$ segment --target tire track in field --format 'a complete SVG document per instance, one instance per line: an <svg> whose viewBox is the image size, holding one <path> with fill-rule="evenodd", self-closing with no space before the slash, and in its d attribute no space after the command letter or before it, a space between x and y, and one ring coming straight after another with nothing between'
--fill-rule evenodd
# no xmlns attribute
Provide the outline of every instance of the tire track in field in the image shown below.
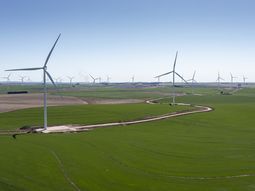
<svg viewBox="0 0 255 191"><path fill-rule="evenodd" d="M51 150L50 151L51 153L54 157L58 163L59 165L59 167L63 174L67 182L77 191L81 191L81 190L70 178L64 168L64 166L61 160L58 155L57 155L55 151Z"/></svg>

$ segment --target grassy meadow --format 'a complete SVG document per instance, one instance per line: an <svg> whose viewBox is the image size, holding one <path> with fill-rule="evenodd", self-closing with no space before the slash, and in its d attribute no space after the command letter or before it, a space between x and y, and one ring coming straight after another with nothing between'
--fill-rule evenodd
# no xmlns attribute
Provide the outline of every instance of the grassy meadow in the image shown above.
<svg viewBox="0 0 255 191"><path fill-rule="evenodd" d="M207 113L196 114L136 125L97 129L84 133L62 134L44 134L22 135L14 139L9 136L0 136L0 190L7 191L59 190L68 191L82 190L99 191L170 191L251 191L255 190L255 120L254 116L255 110L255 89L243 89L232 95L220 95L211 90L201 96L189 95L177 98L177 101L212 106L214 111ZM185 109L177 107L172 108L168 105L169 99L162 99L158 105L133 104L127 105L105 105L54 107L49 109L50 124L73 123L90 123L105 122L117 120L128 120L134 118L140 118L150 115L157 115L177 109ZM0 114L0 127L12 129L34 119L33 123L39 123L42 119L38 118L41 109L36 108ZM19 119L20 115L26 116L26 120ZM194 89L195 93L201 93L202 90ZM60 116L58 112L63 112Z"/></svg>

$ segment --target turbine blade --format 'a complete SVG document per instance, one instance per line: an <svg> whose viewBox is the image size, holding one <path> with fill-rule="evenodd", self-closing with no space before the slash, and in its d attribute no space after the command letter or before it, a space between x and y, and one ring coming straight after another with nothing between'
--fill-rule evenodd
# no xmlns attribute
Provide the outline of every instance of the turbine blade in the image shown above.
<svg viewBox="0 0 255 191"><path fill-rule="evenodd" d="M194 80L196 72L197 71L194 71L192 79Z"/></svg>
<svg viewBox="0 0 255 191"><path fill-rule="evenodd" d="M44 71L54 86L57 88L57 87L53 79L49 73L45 70Z"/></svg>
<svg viewBox="0 0 255 191"><path fill-rule="evenodd" d="M155 77L153 78L157 78L160 77L173 73L173 71L169 72L168 72Z"/></svg>
<svg viewBox="0 0 255 191"><path fill-rule="evenodd" d="M18 69L14 69L4 70L7 71L26 71L33 70L37 70L44 69L42 67L38 68L40 67L36 68L24 68Z"/></svg>
<svg viewBox="0 0 255 191"><path fill-rule="evenodd" d="M184 82L188 84L188 82L180 75L176 72L174 73L179 76Z"/></svg>
<svg viewBox="0 0 255 191"><path fill-rule="evenodd" d="M175 68L177 60L178 52L177 50L174 62L173 70L175 73Z"/></svg>
<svg viewBox="0 0 255 191"><path fill-rule="evenodd" d="M95 80L95 78L91 75L89 74L92 79Z"/></svg>
<svg viewBox="0 0 255 191"><path fill-rule="evenodd" d="M46 67L49 59L58 41L61 35L61 33L60 33L54 44L47 57L45 62L44 67Z"/></svg>

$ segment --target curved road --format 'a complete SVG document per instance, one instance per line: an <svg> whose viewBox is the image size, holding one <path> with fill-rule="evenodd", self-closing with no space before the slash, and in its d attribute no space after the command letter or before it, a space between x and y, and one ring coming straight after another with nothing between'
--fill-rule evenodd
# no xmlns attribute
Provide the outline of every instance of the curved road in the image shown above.
<svg viewBox="0 0 255 191"><path fill-rule="evenodd" d="M196 105L194 110L186 111L175 112L168 114L163 115L150 118L146 119L130 121L126 122L121 122L107 123L92 125L76 126L66 125L60 126L56 126L48 127L47 130L39 129L37 129L37 132L48 133L55 133L74 132L79 132L91 130L97 128L103 128L117 126L122 126L136 124L154 121L161 120L169 118L192 114L196 113L209 112L213 110L212 108L206 106L202 106ZM150 101L146 101L146 103L151 104L155 104L152 102L156 100L148 100ZM185 105L190 106L190 104L178 103L176 104L179 105Z"/></svg>

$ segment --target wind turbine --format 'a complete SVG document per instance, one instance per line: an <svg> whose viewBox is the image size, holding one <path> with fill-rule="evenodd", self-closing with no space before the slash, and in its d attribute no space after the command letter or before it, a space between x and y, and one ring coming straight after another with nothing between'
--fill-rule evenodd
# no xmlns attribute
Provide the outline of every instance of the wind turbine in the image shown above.
<svg viewBox="0 0 255 191"><path fill-rule="evenodd" d="M157 82L160 83L160 77L157 77Z"/></svg>
<svg viewBox="0 0 255 191"><path fill-rule="evenodd" d="M134 74L131 79L132 83L134 83L135 78Z"/></svg>
<svg viewBox="0 0 255 191"><path fill-rule="evenodd" d="M7 82L11 81L10 80L11 73L9 73L8 76L3 77L1 78L6 79Z"/></svg>
<svg viewBox="0 0 255 191"><path fill-rule="evenodd" d="M244 86L246 83L246 79L249 79L247 77L243 76L243 78Z"/></svg>
<svg viewBox="0 0 255 191"><path fill-rule="evenodd" d="M56 86L50 74L48 73L47 68L47 64L52 53L61 35L60 33L56 40L47 57L45 61L43 66L41 67L29 68L15 69L5 70L8 71L27 71L42 70L43 72L43 76L44 92L44 130L48 129L47 128L47 89L46 78L47 76L55 87L57 87Z"/></svg>
<svg viewBox="0 0 255 191"><path fill-rule="evenodd" d="M24 79L28 77L27 76L23 76L19 75L19 80L20 78L22 85L24 83Z"/></svg>
<svg viewBox="0 0 255 191"><path fill-rule="evenodd" d="M176 54L173 67L173 70L169 72L165 73L155 77L156 78L158 78L172 73L173 74L172 78L173 76L173 84L172 82L173 86L173 103L171 104L175 105L175 75L176 75L180 78L186 83L188 84L188 82L179 74L175 71L176 62L177 62L178 51L177 50Z"/></svg>
<svg viewBox="0 0 255 191"><path fill-rule="evenodd" d="M218 82L218 90L220 88L220 84L221 80L225 81L223 80L225 79L221 78L219 71L218 73L218 76L216 81Z"/></svg>
<svg viewBox="0 0 255 191"><path fill-rule="evenodd" d="M63 78L59 77L57 78L59 83L62 83L62 79Z"/></svg>
<svg viewBox="0 0 255 191"><path fill-rule="evenodd" d="M196 71L194 71L192 78L186 81L190 81L191 83L192 90L192 94L194 94L194 88L193 90L194 86L194 83L198 81L195 80Z"/></svg>
<svg viewBox="0 0 255 191"><path fill-rule="evenodd" d="M69 80L71 86L72 86L72 82L74 78L73 76L67 76L67 77Z"/></svg>
<svg viewBox="0 0 255 191"><path fill-rule="evenodd" d="M233 84L234 80L235 79L238 77L233 76L231 72L230 74L231 78L231 84Z"/></svg>
<svg viewBox="0 0 255 191"><path fill-rule="evenodd" d="M89 74L93 81L93 84L96 82L97 78L95 78L91 75Z"/></svg>
<svg viewBox="0 0 255 191"><path fill-rule="evenodd" d="M108 76L107 77L107 83L109 83L111 78Z"/></svg>
<svg viewBox="0 0 255 191"><path fill-rule="evenodd" d="M56 84L59 83L63 82L62 81L62 78L60 77L56 78L54 78Z"/></svg>

